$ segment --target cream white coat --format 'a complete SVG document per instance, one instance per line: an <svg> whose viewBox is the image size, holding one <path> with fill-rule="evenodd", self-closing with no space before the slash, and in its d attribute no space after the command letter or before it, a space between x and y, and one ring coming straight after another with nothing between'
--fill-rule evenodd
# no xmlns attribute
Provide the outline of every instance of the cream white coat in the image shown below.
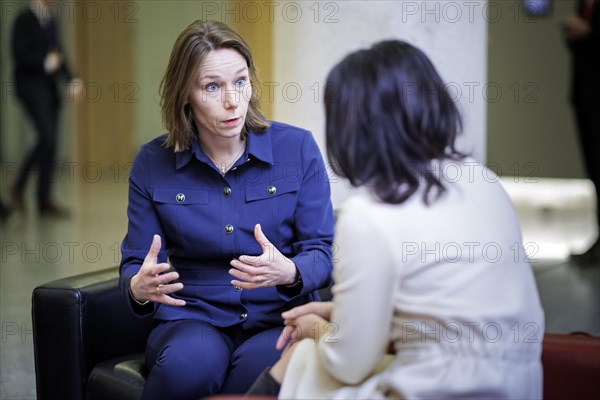
<svg viewBox="0 0 600 400"><path fill-rule="evenodd" d="M469 398L538 399L542 397L541 341L544 331L544 317L531 268L523 247L518 218L496 175L472 159L457 162L451 161L436 165L435 169L449 191L428 207L422 202L422 191L399 206L383 204L366 193L344 202L336 228L333 293L335 300L330 331L317 342L307 339L298 344L285 375L280 394L282 399L357 399L390 398L426 399ZM395 349L395 356L385 356L390 345Z"/></svg>

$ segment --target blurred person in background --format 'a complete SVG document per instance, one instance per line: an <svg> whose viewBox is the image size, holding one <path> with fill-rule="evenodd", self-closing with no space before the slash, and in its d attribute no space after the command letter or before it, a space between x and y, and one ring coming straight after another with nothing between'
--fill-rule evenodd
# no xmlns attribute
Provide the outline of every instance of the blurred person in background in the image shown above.
<svg viewBox="0 0 600 400"><path fill-rule="evenodd" d="M23 211L25 206L24 193L27 181L31 173L32 168L37 167L38 180L37 185L37 207L41 216L68 216L68 211L58 206L52 198L52 175L55 165L58 137L58 123L61 100L59 88L61 81L68 82L70 93L75 101L80 101L82 94L82 81L73 77L62 49L57 24L57 18L53 16L52 7L56 4L56 0L35 0L17 16L13 27L11 40L14 63L14 77L17 95L27 117L31 120L36 132L36 142L23 161L15 183L11 188L12 200L12 210Z"/></svg>
<svg viewBox="0 0 600 400"><path fill-rule="evenodd" d="M600 236L600 106L600 49L600 0L578 0L575 14L568 16L563 23L563 32L572 56L571 61L571 101L574 111L584 164L588 177L594 184L596 195L596 213L597 231ZM600 265L600 237L584 254L571 256L573 260L582 265Z"/></svg>

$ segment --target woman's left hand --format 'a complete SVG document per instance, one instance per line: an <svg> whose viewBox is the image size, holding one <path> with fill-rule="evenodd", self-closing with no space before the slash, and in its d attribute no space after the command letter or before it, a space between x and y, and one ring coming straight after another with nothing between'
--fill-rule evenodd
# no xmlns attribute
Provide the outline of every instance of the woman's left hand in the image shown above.
<svg viewBox="0 0 600 400"><path fill-rule="evenodd" d="M254 289L264 287L269 287L279 285L289 285L295 282L296 274L296 267L293 261L283 255L267 238L262 231L260 224L256 224L254 231L255 237L262 250L262 254L257 256L242 255L237 259L232 260L230 264L233 268L228 271L235 279L231 281L231 284L245 289Z"/></svg>
<svg viewBox="0 0 600 400"><path fill-rule="evenodd" d="M282 350L295 343L307 338L313 339L316 343L325 335L333 336L337 330L334 325L320 316L315 314L305 314L293 320L285 320L285 327L280 335L276 344L276 349Z"/></svg>

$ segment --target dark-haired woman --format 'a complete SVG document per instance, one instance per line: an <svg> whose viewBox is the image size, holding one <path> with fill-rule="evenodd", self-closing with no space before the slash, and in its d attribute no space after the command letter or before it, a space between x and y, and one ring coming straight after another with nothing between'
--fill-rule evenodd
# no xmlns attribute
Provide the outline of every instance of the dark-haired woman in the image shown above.
<svg viewBox="0 0 600 400"><path fill-rule="evenodd" d="M383 398L432 399L455 398L503 398L536 399L542 395L541 341L544 330L544 319L533 275L521 242L519 222L510 201L493 172L456 150L454 141L462 126L458 111L430 60L417 48L400 41L386 41L347 56L329 73L325 98L328 155L337 173L348 178L353 185L367 187L369 192L350 199L343 205L336 227L335 241L337 246L332 303L309 303L282 314L288 326L278 341L278 349L290 344L279 362L261 375L250 392L275 394L283 398L305 399L332 398L364 399Z"/></svg>
<svg viewBox="0 0 600 400"><path fill-rule="evenodd" d="M146 359L149 372L142 399L199 399L214 393L244 393L264 368L280 356L274 345L283 327L281 312L319 298L315 291L329 285L331 272L330 256L334 222L327 176L321 154L310 132L284 124L266 121L260 116L255 88L257 81L251 53L243 38L223 23L195 21L182 32L175 43L161 87L163 122L169 132L142 146L134 162L130 175L128 218L128 232L122 244L121 289L133 312L139 315L153 314L155 323L146 345Z"/></svg>

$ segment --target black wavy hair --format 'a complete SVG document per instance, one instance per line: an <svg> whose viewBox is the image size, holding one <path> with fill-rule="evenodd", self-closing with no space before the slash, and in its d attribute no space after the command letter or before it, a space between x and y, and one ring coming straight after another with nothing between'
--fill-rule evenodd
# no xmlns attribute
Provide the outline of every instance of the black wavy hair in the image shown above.
<svg viewBox="0 0 600 400"><path fill-rule="evenodd" d="M419 188L420 184L425 184L423 198L424 204L430 204L430 199L439 197L446 189L432 167L433 160L460 160L467 156L455 149L455 139L462 129L462 118L444 83L431 62L423 52L408 43L396 39L376 43L369 49L357 51L347 56L331 70L326 81L325 98L327 151L332 168L338 175L348 178L353 186L367 185L382 202L398 205L410 198Z"/></svg>

